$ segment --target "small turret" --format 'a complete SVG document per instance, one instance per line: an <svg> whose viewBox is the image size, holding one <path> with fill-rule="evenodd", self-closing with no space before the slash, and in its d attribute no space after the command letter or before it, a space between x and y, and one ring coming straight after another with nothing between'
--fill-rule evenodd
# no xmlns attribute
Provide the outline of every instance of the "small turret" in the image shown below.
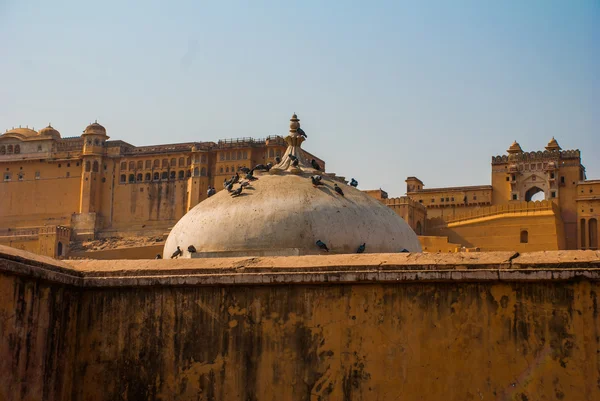
<svg viewBox="0 0 600 401"><path fill-rule="evenodd" d="M523 153L523 151L518 142L515 140L511 145L507 151L507 153L512 154Z"/></svg>
<svg viewBox="0 0 600 401"><path fill-rule="evenodd" d="M553 136L552 138L549 142L545 148L546 150L551 151L560 151L561 149L560 145L558 143Z"/></svg>

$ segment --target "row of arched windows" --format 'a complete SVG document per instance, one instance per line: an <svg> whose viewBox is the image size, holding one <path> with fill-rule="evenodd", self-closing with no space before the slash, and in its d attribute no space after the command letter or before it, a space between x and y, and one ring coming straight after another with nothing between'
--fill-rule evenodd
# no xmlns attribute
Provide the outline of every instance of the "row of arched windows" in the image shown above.
<svg viewBox="0 0 600 401"><path fill-rule="evenodd" d="M247 151L236 151L238 152L232 151L234 152L220 152L220 160L223 161L228 160L226 161L233 160L244 160L248 159L248 156Z"/></svg>
<svg viewBox="0 0 600 401"><path fill-rule="evenodd" d="M99 165L98 161L94 161L93 164L89 161L86 161L85 166L85 171L88 172L92 171L95 172L99 172Z"/></svg>
<svg viewBox="0 0 600 401"><path fill-rule="evenodd" d="M234 173L237 171L239 171L239 168L243 166L238 165L237 170L233 165L231 166L220 167L219 172L220 173L230 173L228 172Z"/></svg>
<svg viewBox="0 0 600 401"><path fill-rule="evenodd" d="M19 144L15 144L14 146L9 144L10 145L4 145L0 146L0 155L11 154L20 154L21 150Z"/></svg>
<svg viewBox="0 0 600 401"><path fill-rule="evenodd" d="M179 167L183 167L191 165L191 159L189 156L188 158L180 157L179 159L175 158L167 159L162 159L146 160L131 161L128 163L123 160L120 164L120 170L123 171L127 170L131 171L145 169L160 168Z"/></svg>
<svg viewBox="0 0 600 401"><path fill-rule="evenodd" d="M168 171L149 173L128 174L130 175L122 174L120 176L120 183L132 183L146 181L173 180L179 179L179 181L192 176L192 170L183 171L185 170L181 170L178 172L174 171L166 172ZM202 169L196 168L193 170L194 176L207 176L207 171L205 167L200 168Z"/></svg>

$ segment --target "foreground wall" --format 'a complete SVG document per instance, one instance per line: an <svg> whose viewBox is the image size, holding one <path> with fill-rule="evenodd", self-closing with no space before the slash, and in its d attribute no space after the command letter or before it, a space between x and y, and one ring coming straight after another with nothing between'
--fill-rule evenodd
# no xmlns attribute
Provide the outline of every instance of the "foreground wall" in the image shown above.
<svg viewBox="0 0 600 401"><path fill-rule="evenodd" d="M512 253L470 254L390 254L317 257L203 259L148 261L80 261L69 263L73 269L25 269L5 261L2 292L0 344L2 352L0 399L145 400L525 400L551 399L580 400L600 399L600 377L598 299L600 253L588 252L534 254L517 257ZM65 368L57 369L55 383L44 393L46 379L35 373L62 360ZM39 397L28 398L5 389L22 388L22 382L33 383ZM30 368L14 369L26 363L13 346L19 342L32 353ZM16 320L6 318L20 309L41 311ZM50 319L42 312L60 309L59 319ZM57 296L78 296L77 301L57 302ZM78 303L76 329L71 305ZM70 348L73 337L77 339L75 357ZM25 297L17 294L19 288L27 288Z"/></svg>

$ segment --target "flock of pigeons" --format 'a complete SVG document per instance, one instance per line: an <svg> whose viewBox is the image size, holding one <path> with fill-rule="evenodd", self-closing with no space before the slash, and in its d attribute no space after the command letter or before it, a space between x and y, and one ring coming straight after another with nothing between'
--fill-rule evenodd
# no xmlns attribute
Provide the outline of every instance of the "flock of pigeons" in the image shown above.
<svg viewBox="0 0 600 401"><path fill-rule="evenodd" d="M269 171L273 166L272 162L265 164L257 164L254 168L250 169L246 167L240 167L237 173L229 179L225 179L223 184L225 188L232 197L237 197L241 195L244 188L252 187L252 182L259 179L253 175L255 171ZM323 184L321 175L314 175L310 177L314 188L325 184ZM317 239L316 244L324 252L329 252L329 249L323 241ZM289 154L288 156L292 161L291 165L296 168L299 163L299 159L295 155ZM178 245L176 251L171 255L171 259L180 257L184 253ZM321 167L315 159L311 159L311 165L314 170L321 171ZM334 191L341 196L345 196L343 190L334 182ZM365 242L358 247L356 253L363 253L367 247ZM358 181L352 178L349 185L355 188L358 186ZM197 251L193 244L188 247L188 253L196 253ZM217 191L210 186L208 192L208 197L214 195ZM298 127L298 133L306 138L305 132ZM281 158L276 156L275 160L278 165L281 161ZM240 183L238 189L233 189L233 185ZM156 259L161 259L160 255L156 255ZM240 171L245 176L241 179Z"/></svg>

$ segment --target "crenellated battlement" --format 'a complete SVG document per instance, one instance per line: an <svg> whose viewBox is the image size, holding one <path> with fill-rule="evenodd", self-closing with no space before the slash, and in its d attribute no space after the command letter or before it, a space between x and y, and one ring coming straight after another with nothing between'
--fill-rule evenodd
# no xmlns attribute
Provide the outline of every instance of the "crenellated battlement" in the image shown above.
<svg viewBox="0 0 600 401"><path fill-rule="evenodd" d="M509 162L522 162L545 161L549 161L563 159L580 159L581 156L579 148L574 150L554 151L535 151L519 153L515 153L510 155L502 155L492 156L492 165L501 164L505 164Z"/></svg>

